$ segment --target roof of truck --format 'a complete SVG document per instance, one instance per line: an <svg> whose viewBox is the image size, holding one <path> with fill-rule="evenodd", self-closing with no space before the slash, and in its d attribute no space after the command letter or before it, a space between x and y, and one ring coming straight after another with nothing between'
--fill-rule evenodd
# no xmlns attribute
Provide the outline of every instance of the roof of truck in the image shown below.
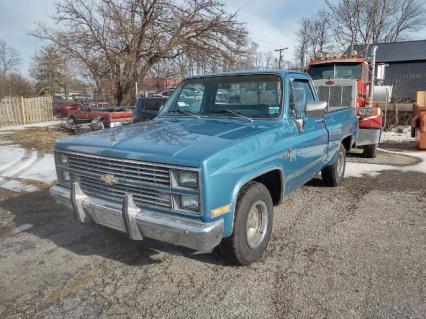
<svg viewBox="0 0 426 319"><path fill-rule="evenodd" d="M249 70L237 71L227 72L213 73L209 73L201 75L197 75L186 78L189 79L193 79L211 77L231 76L248 75L277 75L283 77L288 73L295 73L304 74L303 72L286 70L282 69L274 69L272 70L269 69L265 70Z"/></svg>

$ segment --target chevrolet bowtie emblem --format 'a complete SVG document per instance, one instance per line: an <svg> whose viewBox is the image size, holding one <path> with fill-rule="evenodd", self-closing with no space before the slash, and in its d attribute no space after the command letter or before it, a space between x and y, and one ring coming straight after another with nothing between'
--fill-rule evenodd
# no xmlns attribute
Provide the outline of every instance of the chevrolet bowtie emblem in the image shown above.
<svg viewBox="0 0 426 319"><path fill-rule="evenodd" d="M112 175L106 174L108 175L103 175L99 178L106 184L112 186L112 185L116 185L118 182L118 178Z"/></svg>

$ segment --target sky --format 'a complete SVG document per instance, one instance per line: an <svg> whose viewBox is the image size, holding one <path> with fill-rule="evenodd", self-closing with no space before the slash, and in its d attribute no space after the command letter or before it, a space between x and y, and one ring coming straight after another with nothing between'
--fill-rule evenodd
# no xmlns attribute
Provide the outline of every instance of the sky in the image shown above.
<svg viewBox="0 0 426 319"><path fill-rule="evenodd" d="M284 51L284 59L293 59L294 55L294 48L296 41L296 31L298 27L298 23L302 18L314 15L319 10L325 6L324 0L269 0L257 1L235 0L226 0L225 2L231 11L238 11L239 20L245 23L250 35L251 39L259 45L259 49L266 52L288 47L288 50Z"/></svg>
<svg viewBox="0 0 426 319"><path fill-rule="evenodd" d="M54 1L50 0L0 0L0 39L4 40L12 47L17 50L21 58L20 72L24 75L28 76L28 71L31 63L31 59L34 54L43 44L40 40L28 34L35 29L38 22L46 22L55 12Z"/></svg>
<svg viewBox="0 0 426 319"><path fill-rule="evenodd" d="M284 53L284 59L293 59L296 34L298 23L302 18L312 16L317 11L325 6L324 0L264 0L260 1L234 0L223 0L230 11L238 11L239 20L245 23L252 40L258 44L260 50L266 52L281 48L289 47ZM30 35L30 32L34 30L39 22L48 24L53 23L50 17L55 13L54 0L0 0L0 39L4 40L19 52L22 62L19 69L21 73L28 76L32 56L43 45L42 41Z"/></svg>

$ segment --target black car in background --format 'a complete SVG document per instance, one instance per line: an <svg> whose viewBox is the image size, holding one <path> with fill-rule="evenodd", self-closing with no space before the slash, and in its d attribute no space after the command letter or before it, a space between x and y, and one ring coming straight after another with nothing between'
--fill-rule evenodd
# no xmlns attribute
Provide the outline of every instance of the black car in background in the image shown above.
<svg viewBox="0 0 426 319"><path fill-rule="evenodd" d="M134 110L134 123L143 121L147 121L151 120L156 117L161 109L164 105L168 99L167 97L140 97L137 101Z"/></svg>

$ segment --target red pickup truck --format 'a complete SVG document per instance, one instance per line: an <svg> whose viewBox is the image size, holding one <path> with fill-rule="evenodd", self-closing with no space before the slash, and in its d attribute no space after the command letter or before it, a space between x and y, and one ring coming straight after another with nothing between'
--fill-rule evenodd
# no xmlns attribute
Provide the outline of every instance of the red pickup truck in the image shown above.
<svg viewBox="0 0 426 319"><path fill-rule="evenodd" d="M92 101L86 101L81 104L80 109L73 111L69 112L69 119L73 121L75 124L86 123L90 122L99 117L102 118L102 121L105 127L112 127L119 126L123 124L127 124L132 122L133 116L133 112L124 109L120 107L114 107L110 105L106 102Z"/></svg>
<svg viewBox="0 0 426 319"><path fill-rule="evenodd" d="M76 110L80 109L80 103L73 101L55 101L53 104L53 113L56 117L60 118L63 117L67 117L70 112Z"/></svg>

